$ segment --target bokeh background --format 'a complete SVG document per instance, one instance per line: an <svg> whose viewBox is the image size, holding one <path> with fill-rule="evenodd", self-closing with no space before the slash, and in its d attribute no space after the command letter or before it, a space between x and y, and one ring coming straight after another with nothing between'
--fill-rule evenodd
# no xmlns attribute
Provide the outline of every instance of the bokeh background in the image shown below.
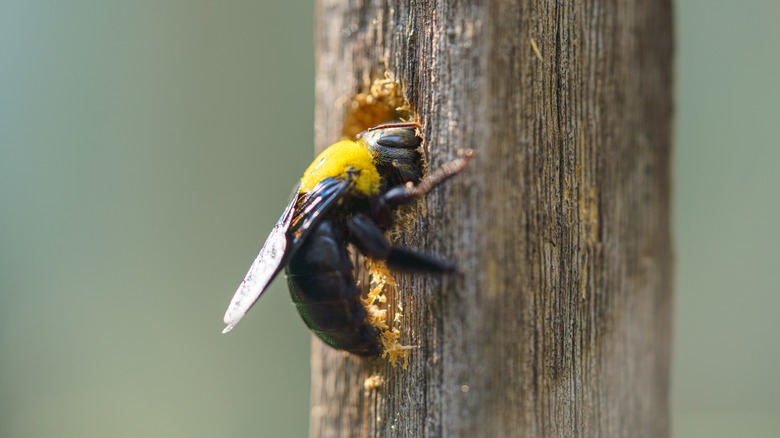
<svg viewBox="0 0 780 438"><path fill-rule="evenodd" d="M313 155L313 7L296 2L206 1L0 0L0 437L301 437L308 428L309 337L280 281L275 284L239 329L227 336L220 335L222 311L283 207L290 189ZM674 429L677 437L777 436L780 429L780 289L777 278L780 268L780 143L780 4L775 0L682 0L676 3L677 58L674 219L677 259L673 393Z"/></svg>

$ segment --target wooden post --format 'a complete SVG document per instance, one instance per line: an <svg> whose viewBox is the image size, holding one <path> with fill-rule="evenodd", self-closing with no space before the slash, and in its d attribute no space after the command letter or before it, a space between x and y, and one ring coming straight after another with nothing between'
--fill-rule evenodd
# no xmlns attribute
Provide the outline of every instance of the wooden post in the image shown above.
<svg viewBox="0 0 780 438"><path fill-rule="evenodd" d="M468 170L418 203L414 226L399 238L406 243L436 252L457 261L464 275L445 277L398 275L399 292L394 299L404 305L404 343L416 346L407 369L340 353L314 340L311 437L410 436L500 437L505 436L656 437L669 435L669 364L673 261L670 228L672 85L671 1L606 0L574 1L530 0L320 1L316 2L316 142L320 150L339 137L347 101L377 72L390 71L403 82L423 125L425 152L432 168L454 157L459 148L472 147L476 154ZM379 375L383 384L363 387L367 377Z"/></svg>

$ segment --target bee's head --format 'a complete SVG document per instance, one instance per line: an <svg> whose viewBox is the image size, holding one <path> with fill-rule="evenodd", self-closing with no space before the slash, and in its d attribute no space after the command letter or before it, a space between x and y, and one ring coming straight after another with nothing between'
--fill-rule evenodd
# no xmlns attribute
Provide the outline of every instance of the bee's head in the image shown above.
<svg viewBox="0 0 780 438"><path fill-rule="evenodd" d="M360 133L357 141L365 143L374 158L377 167L380 173L386 181L386 185L392 186L411 181L416 183L423 174L419 165L420 157L419 148L423 140L417 133L418 123L399 123L378 126Z"/></svg>
<svg viewBox="0 0 780 438"><path fill-rule="evenodd" d="M396 124L381 125L364 131L357 136L358 139L363 139L372 150L384 147L394 149L418 149L423 139L417 135L417 128L420 126L416 123L400 123Z"/></svg>

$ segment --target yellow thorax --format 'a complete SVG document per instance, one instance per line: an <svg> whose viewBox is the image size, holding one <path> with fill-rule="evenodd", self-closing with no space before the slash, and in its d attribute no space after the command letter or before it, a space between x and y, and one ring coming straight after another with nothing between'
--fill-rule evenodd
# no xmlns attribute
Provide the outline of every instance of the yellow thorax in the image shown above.
<svg viewBox="0 0 780 438"><path fill-rule="evenodd" d="M371 153L364 141L343 140L331 145L318 156L307 169L301 179L300 193L306 193L312 190L319 182L331 177L338 177L346 180L352 178L354 182L354 188L360 193L367 196L374 196L379 192L381 181ZM347 174L350 169L355 171L354 177Z"/></svg>

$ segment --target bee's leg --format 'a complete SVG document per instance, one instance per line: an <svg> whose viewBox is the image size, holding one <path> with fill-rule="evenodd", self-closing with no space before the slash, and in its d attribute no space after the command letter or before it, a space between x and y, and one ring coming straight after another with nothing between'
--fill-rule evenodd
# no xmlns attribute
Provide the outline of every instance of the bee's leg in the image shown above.
<svg viewBox="0 0 780 438"><path fill-rule="evenodd" d="M385 261L391 269L410 272L452 272L456 270L453 264L432 255L419 253L411 249L403 247L391 247L382 230L369 218L362 214L355 214L347 219L348 239L362 253L368 257Z"/></svg>
<svg viewBox="0 0 780 438"><path fill-rule="evenodd" d="M462 171L473 156L473 150L467 149L462 156L445 164L441 167L424 178L419 184L415 185L410 182L400 185L391 188L381 196L377 198L372 207L371 215L373 220L383 229L387 229L391 227L393 223L393 209L398 206L408 203L424 195L440 184Z"/></svg>
<svg viewBox="0 0 780 438"><path fill-rule="evenodd" d="M393 269L406 272L456 272L457 268L454 264L433 255L420 253L405 247L392 247L390 253L386 259L387 266Z"/></svg>
<svg viewBox="0 0 780 438"><path fill-rule="evenodd" d="M368 217L360 212L347 218L346 225L348 233L347 238L360 252L368 257L383 260L387 258L390 253L391 247L385 236L383 231Z"/></svg>
<svg viewBox="0 0 780 438"><path fill-rule="evenodd" d="M467 149L462 156L445 164L427 176L419 183L415 185L409 183L391 188L383 195L379 199L379 206L393 207L407 203L426 194L434 188L463 170L473 156L473 150Z"/></svg>

